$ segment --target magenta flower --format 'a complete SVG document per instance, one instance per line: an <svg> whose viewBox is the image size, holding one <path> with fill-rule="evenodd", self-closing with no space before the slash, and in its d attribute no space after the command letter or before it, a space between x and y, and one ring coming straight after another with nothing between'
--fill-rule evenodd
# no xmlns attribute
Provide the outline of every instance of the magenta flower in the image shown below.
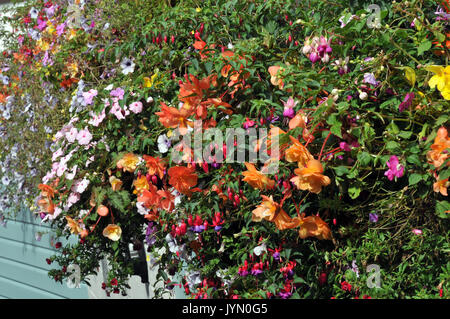
<svg viewBox="0 0 450 319"><path fill-rule="evenodd" d="M399 178L403 176L404 174L404 167L400 165L397 156L393 155L393 157L392 155L387 163L386 163L389 168L385 173L384 175L387 176L390 181L391 181L395 178L393 177Z"/></svg>
<svg viewBox="0 0 450 319"><path fill-rule="evenodd" d="M413 100L415 96L415 94L413 93L407 93L403 101L399 106L399 111L402 112L407 109L412 105Z"/></svg>
<svg viewBox="0 0 450 319"><path fill-rule="evenodd" d="M282 101L282 102L284 106L283 116L291 119L295 116L295 112L293 108L297 105L298 101L296 101L291 97L290 96L286 102Z"/></svg>

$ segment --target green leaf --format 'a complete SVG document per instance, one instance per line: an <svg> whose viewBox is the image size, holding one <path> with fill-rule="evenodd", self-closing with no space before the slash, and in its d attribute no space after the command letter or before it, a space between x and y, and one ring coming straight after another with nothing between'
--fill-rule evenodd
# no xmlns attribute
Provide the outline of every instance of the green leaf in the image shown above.
<svg viewBox="0 0 450 319"><path fill-rule="evenodd" d="M415 173L414 173L409 176L409 185L412 186L410 185L414 185L416 184L422 180L422 175Z"/></svg>
<svg viewBox="0 0 450 319"><path fill-rule="evenodd" d="M357 157L359 162L364 166L368 165L371 161L371 157L369 153L367 152L360 152L362 153L358 153Z"/></svg>
<svg viewBox="0 0 450 319"><path fill-rule="evenodd" d="M448 218L448 215L450 211L450 203L447 201L438 201L436 204L436 209L435 211L438 216L442 218Z"/></svg>
<svg viewBox="0 0 450 319"><path fill-rule="evenodd" d="M432 46L432 42L428 40L427 40L423 42L419 45L418 49L418 55L421 55L425 52L429 50Z"/></svg>
<svg viewBox="0 0 450 319"><path fill-rule="evenodd" d="M349 196L353 199L357 199L355 198L359 197L361 190L359 187L353 186L349 188L348 191Z"/></svg>

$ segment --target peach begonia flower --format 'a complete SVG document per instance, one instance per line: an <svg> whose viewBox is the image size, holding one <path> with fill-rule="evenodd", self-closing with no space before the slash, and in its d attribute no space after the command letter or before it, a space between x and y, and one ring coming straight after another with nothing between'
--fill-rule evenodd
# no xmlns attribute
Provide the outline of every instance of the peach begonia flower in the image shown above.
<svg viewBox="0 0 450 319"><path fill-rule="evenodd" d="M433 144L431 145L431 149L427 154L427 158L428 162L438 168L445 162L450 155L443 153L445 150L450 149L450 139L448 135L447 129L445 127L441 127L438 131Z"/></svg>
<svg viewBox="0 0 450 319"><path fill-rule="evenodd" d="M323 168L319 160L309 160L304 168L300 164L298 169L293 170L297 176L293 177L291 180L297 187L299 189L303 190L307 190L317 194L321 192L322 186L328 186L331 182L329 177L322 175L323 171Z"/></svg>
<svg viewBox="0 0 450 319"><path fill-rule="evenodd" d="M186 103L179 109L173 107L169 107L163 102L161 102L161 111L154 113L159 116L159 121L164 127L169 128L178 128L181 134L184 135L186 134L188 130L187 127L188 125L192 127L193 123L188 119L193 113L193 109L190 105Z"/></svg>
<svg viewBox="0 0 450 319"><path fill-rule="evenodd" d="M120 239L122 232L121 227L115 224L109 224L103 231L103 235L113 241L117 241Z"/></svg>
<svg viewBox="0 0 450 319"><path fill-rule="evenodd" d="M39 184L37 188L41 190L41 196L46 197L53 198L56 192L51 186L44 184Z"/></svg>
<svg viewBox="0 0 450 319"><path fill-rule="evenodd" d="M135 188L136 189L132 192L135 194L139 194L143 192L144 190L148 190L149 188L149 184L147 179L146 176L142 175L141 176L135 179L133 183L133 185Z"/></svg>
<svg viewBox="0 0 450 319"><path fill-rule="evenodd" d="M327 224L318 216L309 216L305 218L303 213L300 219L300 224L299 222L300 227L299 234L300 238L304 239L308 237L315 237L321 240L331 240L332 236L331 231Z"/></svg>
<svg viewBox="0 0 450 319"><path fill-rule="evenodd" d="M69 228L71 233L75 235L76 235L80 234L83 230L79 222L75 221L70 217L69 216L65 216L65 217L67 221L67 225Z"/></svg>
<svg viewBox="0 0 450 319"><path fill-rule="evenodd" d="M140 159L138 156L132 153L127 153L116 163L117 168L133 173L136 169L138 162L139 164Z"/></svg>
<svg viewBox="0 0 450 319"><path fill-rule="evenodd" d="M49 197L40 196L37 201L37 205L39 206L40 212L49 213L47 214L53 215L55 211L55 205Z"/></svg>
<svg viewBox="0 0 450 319"><path fill-rule="evenodd" d="M157 193L159 196L160 205L159 205L161 209L165 210L169 212L173 211L173 210L175 207L175 196L170 192L166 190L158 190Z"/></svg>
<svg viewBox="0 0 450 319"><path fill-rule="evenodd" d="M146 155L143 155L143 158L146 162L146 166L150 175L158 175L161 180L164 176L164 172L165 168L164 162L158 157L154 157Z"/></svg>
<svg viewBox="0 0 450 319"><path fill-rule="evenodd" d="M310 153L307 148L300 143L297 139L292 136L288 136L293 144L292 146L288 148L285 152L285 159L289 162L298 162L300 167L306 166L307 162L314 159L314 158Z"/></svg>
<svg viewBox="0 0 450 319"><path fill-rule="evenodd" d="M120 190L123 184L123 182L119 179L114 176L110 176L109 181L114 192Z"/></svg>
<svg viewBox="0 0 450 319"><path fill-rule="evenodd" d="M289 229L293 228L298 227L300 220L297 218L292 218L281 208L279 204L274 202L272 196L269 197L262 195L263 200L259 206L252 211L252 221L259 222L264 219L271 222L275 223L276 227L280 230Z"/></svg>
<svg viewBox="0 0 450 319"><path fill-rule="evenodd" d="M198 176L194 173L194 168L190 167L179 166L175 166L168 169L169 180L169 184L174 187L177 191L190 197L191 197L193 191L197 191L200 189L190 189L197 184Z"/></svg>
<svg viewBox="0 0 450 319"><path fill-rule="evenodd" d="M242 172L242 175L244 175L243 181L247 182L249 184L253 187L258 189L263 190L273 189L275 185L275 181L270 179L264 174L257 170L253 164L245 162L245 165L247 169L247 171Z"/></svg>
<svg viewBox="0 0 450 319"><path fill-rule="evenodd" d="M142 202L144 206L145 207L154 211L157 211L158 207L159 207L160 197L157 192L158 191L156 186L152 184L149 184L149 188L148 189L144 189L138 196L137 200L138 202Z"/></svg>
<svg viewBox="0 0 450 319"><path fill-rule="evenodd" d="M282 80L279 76L278 74L283 72L284 70L282 67L278 66L272 66L268 68L268 72L270 73L271 77L270 81L274 86L278 86L281 90L282 88L283 90L284 84Z"/></svg>
<svg viewBox="0 0 450 319"><path fill-rule="evenodd" d="M439 193L440 193L444 196L448 196L447 188L450 186L450 183L448 178L442 180L438 180L433 184L433 188L434 192Z"/></svg>

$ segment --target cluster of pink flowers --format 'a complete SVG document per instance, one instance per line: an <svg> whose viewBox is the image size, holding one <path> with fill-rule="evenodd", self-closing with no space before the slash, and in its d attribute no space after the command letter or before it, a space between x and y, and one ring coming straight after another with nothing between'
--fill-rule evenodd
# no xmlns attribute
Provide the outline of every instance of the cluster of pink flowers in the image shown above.
<svg viewBox="0 0 450 319"><path fill-rule="evenodd" d="M331 43L331 38L329 39L323 36L319 37L314 37L311 41L310 38L306 38L305 43L302 49L303 54L305 54L309 58L312 63L316 63L320 60L325 63L328 63L330 58L329 54L332 52Z"/></svg>

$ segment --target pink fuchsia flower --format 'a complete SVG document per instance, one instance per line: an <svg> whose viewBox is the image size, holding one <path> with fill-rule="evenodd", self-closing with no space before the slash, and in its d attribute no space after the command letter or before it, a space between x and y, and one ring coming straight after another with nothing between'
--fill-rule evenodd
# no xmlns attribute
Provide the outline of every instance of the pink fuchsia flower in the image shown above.
<svg viewBox="0 0 450 319"><path fill-rule="evenodd" d="M282 101L282 102L284 106L283 116L288 118L291 119L295 116L295 112L293 108L298 104L298 101L296 101L291 97L290 96L286 102Z"/></svg>
<svg viewBox="0 0 450 319"><path fill-rule="evenodd" d="M79 131L77 135L77 140L80 145L85 145L90 144L88 143L92 140L92 136L91 134L87 128L84 129Z"/></svg>
<svg viewBox="0 0 450 319"><path fill-rule="evenodd" d="M422 230L418 229L413 229L412 232L416 235L422 235L423 234Z"/></svg>
<svg viewBox="0 0 450 319"><path fill-rule="evenodd" d="M140 111L141 113L143 109L143 105L142 102L138 101L139 102L134 102L129 105L129 110L136 114L140 113Z"/></svg>
<svg viewBox="0 0 450 319"><path fill-rule="evenodd" d="M395 178L393 177L399 178L403 176L404 174L404 167L400 165L397 156L393 155L393 157L392 155L387 163L386 163L389 168L385 173L384 175L387 176L390 181L391 181Z"/></svg>
<svg viewBox="0 0 450 319"><path fill-rule="evenodd" d="M83 94L84 102L88 105L92 104L93 100L93 99L96 95L97 97L98 91L94 89L92 89L87 92L83 92Z"/></svg>
<svg viewBox="0 0 450 319"><path fill-rule="evenodd" d="M415 95L414 93L407 93L405 96L404 101L400 103L399 107L399 111L402 112L407 109L411 106L414 99Z"/></svg>
<svg viewBox="0 0 450 319"><path fill-rule="evenodd" d="M115 97L116 97L120 100L122 100L124 95L124 91L121 87L115 89L110 92L110 96Z"/></svg>

